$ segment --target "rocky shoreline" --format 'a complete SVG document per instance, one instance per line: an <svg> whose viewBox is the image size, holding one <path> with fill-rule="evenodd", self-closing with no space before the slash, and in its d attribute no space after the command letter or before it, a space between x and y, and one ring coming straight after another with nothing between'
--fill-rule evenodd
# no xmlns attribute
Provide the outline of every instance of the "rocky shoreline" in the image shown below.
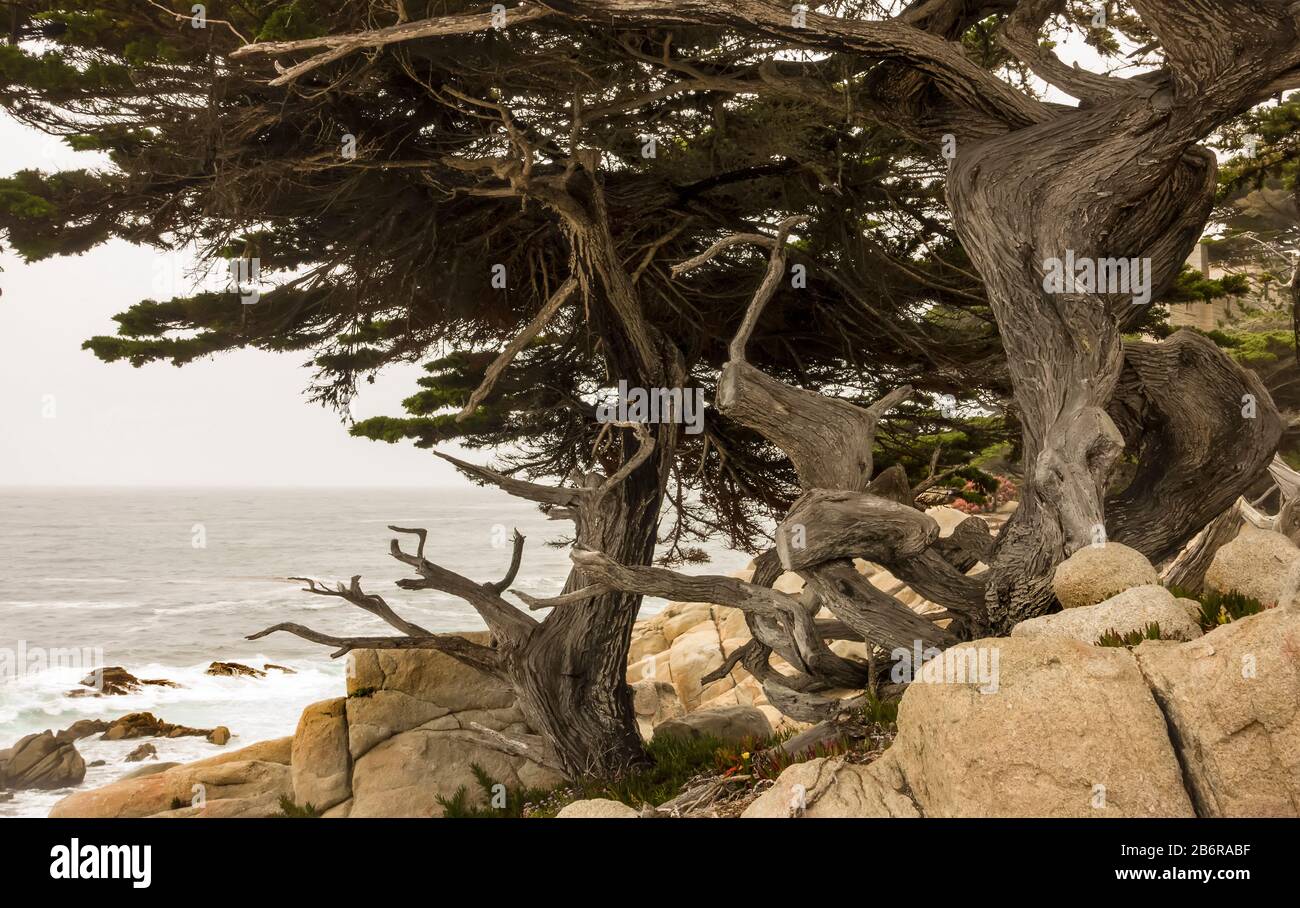
<svg viewBox="0 0 1300 908"><path fill-rule="evenodd" d="M77 742L94 736L105 742L150 738L203 737L210 745L225 746L233 735L228 727L196 728L168 722L148 712L130 712L113 719L80 719L60 731L47 730L25 736L11 747L0 751L0 789L12 797L13 791L61 789L78 786L85 780L87 767L103 763L86 763L76 746ZM80 686L65 693L70 698L113 698L138 693L145 687L181 688L180 684L169 679L139 679L120 665L100 668L81 679ZM216 676L264 677L266 672L236 663L213 662L205 673ZM125 762L139 762L157 758L156 746L145 742L123 758ZM290 673L292 669L267 665Z"/></svg>
<svg viewBox="0 0 1300 908"><path fill-rule="evenodd" d="M1172 816L1300 816L1300 550L1282 534L1248 528L1216 555L1207 574L1206 588L1227 593L1245 588L1265 609L1255 615L1207 617L1205 603L1165 590L1149 561L1116 543L1082 549L1059 567L1053 586L1065 610L1021 623L1009 636L961 643L928 662L906 690L884 745L866 752L795 749L774 778L737 767L693 780L690 794L651 805L585 797L559 806L558 816L742 815L753 817L826 816ZM460 795L468 804L485 805L479 772L511 791L567 791L564 779L544 764L493 746L492 737L530 733L509 688L434 651L357 651L351 658L345 695L304 709L294 734L190 764L149 763L111 786L72 793L53 808L54 817L260 817L284 815L437 817ZM767 701L761 685L739 666L717 680L703 680L750 638L741 612L708 603L675 603L634 629L628 668L638 723L646 740L776 741L789 752L809 726L792 722ZM44 778L75 771L73 729L20 749L18 768ZM879 568L859 562L859 569L923 614L933 607ZM151 717L128 717L89 734L148 727ZM0 775L13 772L15 753L0 751ZM787 573L777 586L796 592L800 579ZM861 643L839 641L847 654Z"/></svg>

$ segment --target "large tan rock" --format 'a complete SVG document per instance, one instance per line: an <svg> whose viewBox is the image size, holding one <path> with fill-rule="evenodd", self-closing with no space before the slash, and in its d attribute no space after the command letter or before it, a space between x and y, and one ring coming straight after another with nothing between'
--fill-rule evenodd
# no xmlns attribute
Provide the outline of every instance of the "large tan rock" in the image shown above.
<svg viewBox="0 0 1300 908"><path fill-rule="evenodd" d="M1191 640L1201 636L1202 631L1195 615L1199 605L1191 600L1177 599L1165 588L1153 584L1131 588L1096 605L1067 609L1059 613L1041 616L1021 622L1012 629L1012 636L1034 639L1057 638L1072 639L1094 644L1106 631L1114 631L1122 636L1132 631L1144 631L1151 622L1159 625L1162 637Z"/></svg>
<svg viewBox="0 0 1300 908"><path fill-rule="evenodd" d="M504 707L514 704L514 695L507 684L468 667L449 656L432 650L359 650L352 653L347 686L349 698L362 691L395 690L418 699L437 703L451 711ZM488 632L456 632L472 642L487 644L489 637Z"/></svg>
<svg viewBox="0 0 1300 908"><path fill-rule="evenodd" d="M945 652L951 667L984 651L984 664L996 681L979 678L956 684L930 680L944 663L933 661L904 694L899 711L898 734L890 750L923 814L931 817L1078 817L1193 816L1192 809L1162 715L1131 653L1127 649L1098 647L1071 640L1012 637L964 643ZM945 677L960 677L950 668Z"/></svg>
<svg viewBox="0 0 1300 908"><path fill-rule="evenodd" d="M772 588L777 591L795 595L799 594L802 590L805 584L804 579L798 574L794 572L783 572L773 584Z"/></svg>
<svg viewBox="0 0 1300 908"><path fill-rule="evenodd" d="M738 640L747 642L752 636L749 630L744 611L739 609L719 606L714 613L720 638L724 641Z"/></svg>
<svg viewBox="0 0 1300 908"><path fill-rule="evenodd" d="M223 798L194 804L153 814L150 818L210 818L215 819L276 817L283 812L278 795L267 794L241 798Z"/></svg>
<svg viewBox="0 0 1300 908"><path fill-rule="evenodd" d="M346 698L335 698L310 705L302 713L293 738L291 764L294 801L301 806L311 805L321 812L351 797L351 762L346 715Z"/></svg>
<svg viewBox="0 0 1300 908"><path fill-rule="evenodd" d="M628 661L630 665L640 662L644 658L664 652L668 649L669 643L664 634L661 626L657 624L639 623L634 630L629 649Z"/></svg>
<svg viewBox="0 0 1300 908"><path fill-rule="evenodd" d="M451 799L462 786L470 804L482 805L490 802L474 776L472 765L479 765L495 783L506 786L507 791L525 788L552 788L562 783L562 776L522 758L508 755L493 747L480 744L477 735L466 732L422 727L393 736L374 747L356 762L353 772L350 817L440 817L444 810L438 798Z"/></svg>
<svg viewBox="0 0 1300 908"><path fill-rule="evenodd" d="M556 818L632 819L640 816L633 808L619 801L598 798L572 802L564 807L556 814Z"/></svg>
<svg viewBox="0 0 1300 908"><path fill-rule="evenodd" d="M347 686L346 720L352 759L358 759L376 745L394 735L465 710L516 710L514 693L506 683L470 668L450 657L432 650L362 650L351 653ZM487 632L469 632L460 634L473 642L486 643Z"/></svg>
<svg viewBox="0 0 1300 908"><path fill-rule="evenodd" d="M710 621L706 627L677 636L673 639L669 652L669 666L672 681L684 706L688 711L697 708L701 702L708 700L734 686L734 679L729 676L718 681L704 683L703 678L723 664L724 657L716 626Z"/></svg>
<svg viewBox="0 0 1300 908"><path fill-rule="evenodd" d="M322 818L349 818L352 805L351 799L325 811L321 815Z"/></svg>
<svg viewBox="0 0 1300 908"><path fill-rule="evenodd" d="M216 729L201 729L178 725L164 721L147 712L139 712L126 715L112 721L101 736L103 740L126 740L144 737L161 737L174 738L186 736L210 737Z"/></svg>
<svg viewBox="0 0 1300 908"><path fill-rule="evenodd" d="M1286 586L1287 574L1300 557L1300 549L1283 534L1245 526L1235 539L1218 549L1206 573L1205 584L1209 589L1224 592L1234 591L1258 600L1266 606L1278 603Z"/></svg>
<svg viewBox="0 0 1300 908"><path fill-rule="evenodd" d="M633 705L640 733L643 739L647 740L652 737L655 726L669 719L686 714L678 697L675 688L671 683L651 680L644 680L630 684L633 694Z"/></svg>
<svg viewBox="0 0 1300 908"><path fill-rule="evenodd" d="M742 818L834 818L861 817L880 818L921 816L916 806L906 793L903 779L891 757L887 754L868 765L849 764L838 758L819 758L792 765L781 773L774 785L747 807Z"/></svg>
<svg viewBox="0 0 1300 908"><path fill-rule="evenodd" d="M706 625L713 626L712 613L714 606L706 603L670 603L659 615L661 631L669 645L678 637Z"/></svg>
<svg viewBox="0 0 1300 908"><path fill-rule="evenodd" d="M250 807L277 805L281 796L292 798L293 792L289 763L292 739L287 737L254 745L207 759L121 780L101 788L77 792L56 803L49 815L54 818L90 818L145 817L222 800L247 802L239 805L223 805L224 810L239 809L242 815L251 815Z"/></svg>
<svg viewBox="0 0 1300 908"><path fill-rule="evenodd" d="M525 758L508 755L484 743L474 724L511 736L531 733L507 684L432 650L359 651L350 672L345 710L349 752L352 760L349 817L441 817L443 809L437 798L451 799L462 786L471 804L487 802L472 772L472 764L478 764L497 782L511 789L555 787L563 781L557 773ZM474 642L484 642L485 634L464 634Z"/></svg>
<svg viewBox="0 0 1300 908"><path fill-rule="evenodd" d="M214 765L241 760L251 760L288 765L291 763L292 746L292 735L259 742L238 750L208 758L191 765Z"/></svg>
<svg viewBox="0 0 1300 908"><path fill-rule="evenodd" d="M58 789L80 784L85 776L86 764L73 743L59 738L50 730L26 736L11 747L0 751L0 788L29 789Z"/></svg>
<svg viewBox="0 0 1300 908"><path fill-rule="evenodd" d="M942 505L925 509L925 513L939 524L940 536L945 537L950 536L954 530L971 515L951 507Z"/></svg>
<svg viewBox="0 0 1300 908"><path fill-rule="evenodd" d="M689 740L704 737L711 737L723 742L737 744L762 741L772 736L772 727L766 715L758 708L737 705L693 712L665 721L654 728L655 740L673 738Z"/></svg>
<svg viewBox="0 0 1300 908"><path fill-rule="evenodd" d="M1138 551L1118 543L1110 542L1103 545L1090 545L1082 548L1058 565L1053 580L1053 590L1063 607L1067 609L1098 604L1126 590L1140 586L1159 584L1158 574L1148 559Z"/></svg>
<svg viewBox="0 0 1300 908"><path fill-rule="evenodd" d="M1134 653L1165 713L1178 743L1198 811L1205 816L1244 817L1300 817L1300 610L1277 608L1220 627L1190 643L1143 643Z"/></svg>
<svg viewBox="0 0 1300 908"><path fill-rule="evenodd" d="M415 728L427 722L449 715L452 710L440 704L411 696L400 690L380 690L361 695L348 697L345 708L350 753L353 759L358 759L372 748L397 733Z"/></svg>
<svg viewBox="0 0 1300 908"><path fill-rule="evenodd" d="M672 683L671 652L667 649L659 653L648 655L637 662L629 665L626 677L629 684L641 681L660 681Z"/></svg>

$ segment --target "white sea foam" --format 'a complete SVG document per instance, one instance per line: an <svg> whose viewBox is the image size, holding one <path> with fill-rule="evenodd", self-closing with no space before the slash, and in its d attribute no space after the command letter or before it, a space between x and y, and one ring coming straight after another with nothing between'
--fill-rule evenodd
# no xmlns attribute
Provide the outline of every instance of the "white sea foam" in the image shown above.
<svg viewBox="0 0 1300 908"><path fill-rule="evenodd" d="M207 676L207 662L183 666L149 663L128 667L136 677L177 681L181 688L144 685L139 692L120 696L70 697L66 692L80 687L81 672L59 669L0 682L0 728L5 729L6 746L24 735L46 730L58 731L81 719L112 719L134 712L149 712L168 722L199 728L227 726L234 736L224 749L244 747L256 742L292 734L301 710L311 702L344 694L345 687L343 660L322 664L315 660L274 660L260 654L245 661L258 669L270 661L295 670L295 675L270 670L264 678ZM143 741L102 741L96 735L75 744L89 766L82 787L96 787L113 781L138 767L123 759ZM224 751L200 737L151 739L161 761L189 762ZM70 790L51 792L15 792L13 800L0 804L0 816L42 816ZM96 760L106 760L106 766L89 767Z"/></svg>

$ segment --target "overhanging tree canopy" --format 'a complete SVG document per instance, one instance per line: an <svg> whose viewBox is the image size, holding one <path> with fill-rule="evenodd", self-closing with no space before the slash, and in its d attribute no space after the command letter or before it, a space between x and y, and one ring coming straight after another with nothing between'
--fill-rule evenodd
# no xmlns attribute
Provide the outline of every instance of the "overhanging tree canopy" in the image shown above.
<svg viewBox="0 0 1300 908"><path fill-rule="evenodd" d="M860 2L793 11L766 0L557 0L498 11L457 3L297 3L212 4L204 29L154 3L7 2L17 43L5 48L2 102L19 117L111 151L118 173L19 176L0 187L9 241L30 257L82 250L110 236L252 256L291 279L251 308L219 294L139 305L121 317L122 335L91 342L105 358L182 360L239 345L314 350L322 399L345 404L358 376L393 359L421 357L450 340L501 343L538 315L571 278L578 286L475 410L457 424L435 412L462 395L492 354L442 361L409 420L361 427L375 436L537 442L519 464L538 475L599 466L567 487L600 490L599 509L516 487L578 517L576 570L562 607L537 628L477 601L502 643L494 656L568 770L617 767L637 752L621 674L630 629L666 488L696 488L719 524L748 533L752 501L780 511L793 493L804 526L824 529L820 562L775 551L731 598L747 602L757 643L745 663L798 709L817 712L816 689L868 680L866 666L825 659L825 636L849 633L879 644L950 637L844 573L849 554L873 554L949 608L958 629L1002 628L1051 606L1051 570L1069 552L1096 539L1098 527L1162 561L1228 505L1271 457L1281 428L1265 390L1209 343L1181 334L1160 345L1120 343L1147 315L1124 294L1044 292L1045 263L1068 256L1151 260L1156 296L1173 282L1211 211L1216 163L1197 143L1263 99L1300 81L1295 17L1285 2L1137 0L1101 23L1091 5L1054 0ZM1012 389L1026 467L1022 506L995 545L968 534L945 548L913 513L907 481L872 474L874 424L906 385L975 400ZM721 369L721 418L695 443L668 424L591 457L601 428L589 420L591 390L602 383L711 385ZM1127 80L1066 66L1039 39L1051 21L1088 22L1096 46L1112 51L1119 37L1143 38L1155 67ZM800 567L839 625L807 624L807 605L762 589L778 559ZM668 269L734 234L769 257L769 277L750 305L762 266L731 252L677 280ZM1110 471L1124 450L1137 461L1135 481L1106 501ZM1026 69L1081 103L1048 104L1024 83ZM849 387L851 399L884 401L859 417L821 393ZM803 671L793 680L763 669L773 649ZM811 280L800 290L784 281L786 261L805 265ZM845 442L814 451L793 425ZM992 562L987 580L960 573L974 555ZM491 287L491 265L505 265L509 293ZM463 586L414 561L426 581ZM1243 422L1242 395L1257 399L1254 419ZM773 421L774 400L801 418ZM791 249L777 222L799 227ZM942 150L956 153L940 182ZM1002 372L990 312L1006 355Z"/></svg>

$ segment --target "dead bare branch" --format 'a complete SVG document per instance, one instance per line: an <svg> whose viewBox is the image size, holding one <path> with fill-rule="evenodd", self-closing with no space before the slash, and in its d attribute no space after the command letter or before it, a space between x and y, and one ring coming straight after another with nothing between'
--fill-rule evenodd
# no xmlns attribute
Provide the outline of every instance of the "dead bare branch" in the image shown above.
<svg viewBox="0 0 1300 908"><path fill-rule="evenodd" d="M572 592L549 598L536 598L517 590L510 590L513 594L523 601L532 611L581 603L606 594L613 590L601 583L587 585Z"/></svg>
<svg viewBox="0 0 1300 908"><path fill-rule="evenodd" d="M296 623L280 623L248 636L247 640L256 640L277 632L286 632L315 643L338 648L330 656L337 658L355 650L363 649L404 650L431 649L444 653L471 667L496 677L503 677L501 658L497 651L452 634L408 637L341 637L323 634Z"/></svg>
<svg viewBox="0 0 1300 908"><path fill-rule="evenodd" d="M392 610L383 598L376 594L365 594L360 587L360 575L354 575L347 587L340 583L332 590L310 578L292 577L288 579L299 580L308 584L304 591L319 595L342 598L352 604L378 617L408 636L430 636L432 632L403 619Z"/></svg>

